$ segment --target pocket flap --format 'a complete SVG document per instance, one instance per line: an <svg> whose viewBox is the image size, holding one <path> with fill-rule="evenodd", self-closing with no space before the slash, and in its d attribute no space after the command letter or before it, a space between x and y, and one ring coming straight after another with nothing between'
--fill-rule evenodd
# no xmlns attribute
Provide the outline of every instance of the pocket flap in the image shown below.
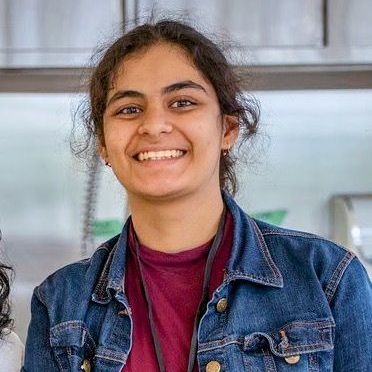
<svg viewBox="0 0 372 372"><path fill-rule="evenodd" d="M95 348L95 344L93 339L90 334L88 329L85 323L81 321L67 321L58 324L50 329L50 343L52 347L87 347L94 351Z"/></svg>
<svg viewBox="0 0 372 372"><path fill-rule="evenodd" d="M253 351L263 347L264 344L269 344L272 353L280 357L284 357L296 354L300 354L333 349L333 331L335 324L333 319L319 319L321 320L306 321L300 320L285 324L281 328L268 332L255 332L244 337L244 351Z"/></svg>

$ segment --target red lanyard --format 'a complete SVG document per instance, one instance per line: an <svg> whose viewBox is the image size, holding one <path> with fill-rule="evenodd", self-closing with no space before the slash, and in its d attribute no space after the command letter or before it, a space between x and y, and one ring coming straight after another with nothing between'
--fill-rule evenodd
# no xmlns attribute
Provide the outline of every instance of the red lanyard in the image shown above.
<svg viewBox="0 0 372 372"><path fill-rule="evenodd" d="M197 336L199 323L202 316L206 310L209 297L209 284L213 262L219 247L220 247L223 236L224 228L226 217L226 207L224 206L223 212L219 224L217 232L211 246L207 259L204 275L202 297L198 307L196 315L194 320L194 324L188 363L188 372L192 372L194 367L196 357L197 345ZM152 304L143 274L143 270L139 254L139 245L137 237L134 231L134 242L137 259L140 271L141 281L143 286L148 309L148 313L153 340L159 367L161 372L165 372L164 360L153 316L152 308Z"/></svg>

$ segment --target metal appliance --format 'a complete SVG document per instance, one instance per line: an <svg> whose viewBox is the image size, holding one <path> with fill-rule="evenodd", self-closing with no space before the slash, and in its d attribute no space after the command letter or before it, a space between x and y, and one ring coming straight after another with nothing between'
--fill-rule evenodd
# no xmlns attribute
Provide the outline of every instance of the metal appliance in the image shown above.
<svg viewBox="0 0 372 372"><path fill-rule="evenodd" d="M342 195L337 195L333 197L331 202L332 208L332 218L333 232L332 236L333 240L356 253L367 269L371 277L372 275L372 194L346 194Z"/></svg>

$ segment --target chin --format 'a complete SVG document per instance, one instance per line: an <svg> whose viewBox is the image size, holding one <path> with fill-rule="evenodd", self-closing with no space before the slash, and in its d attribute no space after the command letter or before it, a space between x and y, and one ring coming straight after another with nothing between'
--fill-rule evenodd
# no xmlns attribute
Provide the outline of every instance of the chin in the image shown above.
<svg viewBox="0 0 372 372"><path fill-rule="evenodd" d="M190 193L184 187L177 187L168 185L164 185L159 185L155 187L155 185L148 185L144 188L133 190L127 190L131 193L145 200L158 201L167 201L181 197Z"/></svg>
<svg viewBox="0 0 372 372"><path fill-rule="evenodd" d="M157 200L161 201L172 200L180 197L186 193L181 190L169 189L165 189L161 190L151 191L150 190L143 193L142 192L142 197L149 200Z"/></svg>

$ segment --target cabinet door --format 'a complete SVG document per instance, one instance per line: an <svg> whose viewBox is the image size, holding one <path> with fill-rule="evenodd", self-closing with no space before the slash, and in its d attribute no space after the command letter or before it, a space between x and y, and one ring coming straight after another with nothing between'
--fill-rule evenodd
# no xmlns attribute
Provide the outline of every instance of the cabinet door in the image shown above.
<svg viewBox="0 0 372 372"><path fill-rule="evenodd" d="M157 17L177 15L188 17L198 25L203 26L202 30L218 35L223 34L227 31L232 40L238 42L239 50L233 48L231 55L240 57L233 63L253 65L285 65L372 64L372 0L228 0L155 0L127 0L125 3L127 20L137 19L142 23L152 12Z"/></svg>
<svg viewBox="0 0 372 372"><path fill-rule="evenodd" d="M4 67L65 67L86 65L88 58L97 44L112 36L119 26L122 19L122 11L121 0L62 0L0 0L0 8L1 12L0 19L0 51L6 62Z"/></svg>
<svg viewBox="0 0 372 372"><path fill-rule="evenodd" d="M167 11L178 14L184 14L196 20L198 24L205 25L213 32L218 32L226 29L231 35L233 39L238 40L243 46L255 47L322 47L324 38L323 17L323 0L232 0L228 1L224 0L159 0L155 2L150 0L137 0L134 4L127 4L129 17L135 12L139 19L143 19L154 10L156 14L167 15Z"/></svg>
<svg viewBox="0 0 372 372"><path fill-rule="evenodd" d="M329 0L331 23L332 27L330 31L334 40L334 44L341 45L348 48L367 47L372 47L372 0Z"/></svg>

